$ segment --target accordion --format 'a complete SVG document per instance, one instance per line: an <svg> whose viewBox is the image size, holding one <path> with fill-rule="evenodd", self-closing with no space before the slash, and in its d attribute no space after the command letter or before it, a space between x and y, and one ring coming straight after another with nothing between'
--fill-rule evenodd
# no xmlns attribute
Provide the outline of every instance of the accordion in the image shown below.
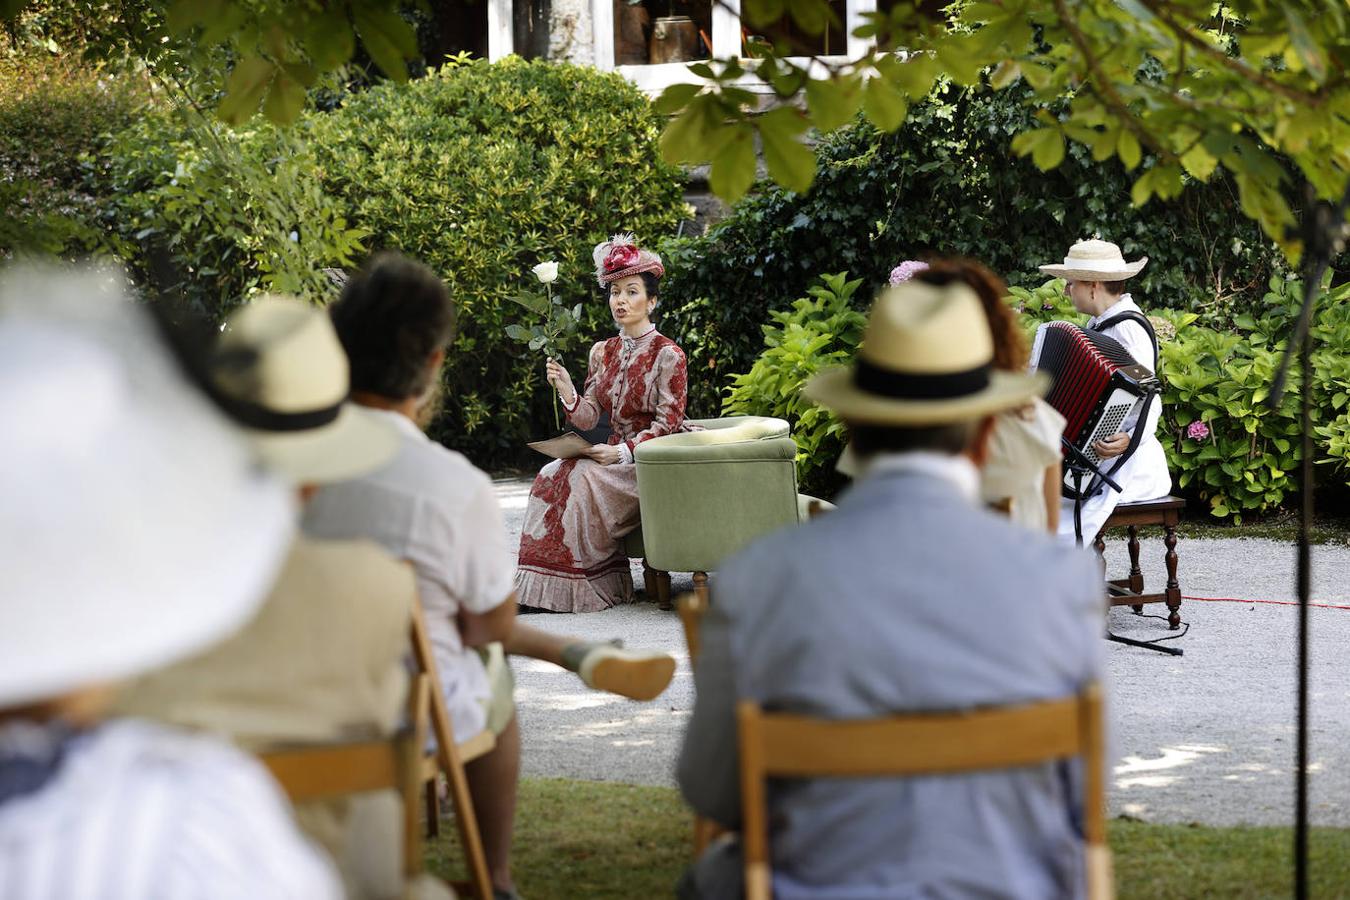
<svg viewBox="0 0 1350 900"><path fill-rule="evenodd" d="M1092 447L1095 442L1122 430L1122 425L1131 420L1142 420L1147 414L1149 404L1162 388L1153 371L1138 363L1114 338L1066 322L1058 321L1041 325L1036 333L1031 356L1031 367L1049 373L1053 382L1045 400L1067 420L1063 437L1099 468L1103 461ZM1081 494L1074 490L1071 470L1066 470L1062 494L1071 499L1090 497L1103 487L1100 479L1094 477ZM1109 476L1131 456L1137 447L1141 430L1137 430L1126 452L1112 460L1111 468L1102 470Z"/></svg>

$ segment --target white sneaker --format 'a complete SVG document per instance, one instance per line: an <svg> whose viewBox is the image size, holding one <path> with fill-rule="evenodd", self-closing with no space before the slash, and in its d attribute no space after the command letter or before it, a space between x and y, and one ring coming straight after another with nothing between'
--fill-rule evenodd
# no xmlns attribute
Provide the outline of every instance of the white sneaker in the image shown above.
<svg viewBox="0 0 1350 900"><path fill-rule="evenodd" d="M578 676L590 687L641 701L651 700L660 695L672 680L676 664L674 658L664 652L628 650L609 644L598 644L589 649L582 659L578 668Z"/></svg>

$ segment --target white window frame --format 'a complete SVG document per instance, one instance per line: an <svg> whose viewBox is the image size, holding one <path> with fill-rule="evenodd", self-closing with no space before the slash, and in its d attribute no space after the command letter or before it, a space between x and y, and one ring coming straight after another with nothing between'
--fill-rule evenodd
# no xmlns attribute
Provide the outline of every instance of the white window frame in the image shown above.
<svg viewBox="0 0 1350 900"><path fill-rule="evenodd" d="M658 94L667 86L679 83L699 83L704 80L688 71L689 62L630 65L615 65L613 0L591 0L595 67L605 71L618 71L648 94ZM740 58L742 41L740 0L713 0L712 15L712 55L717 58ZM845 56L832 55L818 58L829 64L842 64L865 55L874 45L873 39L855 37L852 32L864 23L863 15L876 11L876 0L845 0L844 28L847 35L847 51ZM767 92L772 89L749 74L741 86L751 90ZM791 62L805 66L811 59L807 57L790 57ZM508 25L510 0L489 0L493 5L506 4Z"/></svg>

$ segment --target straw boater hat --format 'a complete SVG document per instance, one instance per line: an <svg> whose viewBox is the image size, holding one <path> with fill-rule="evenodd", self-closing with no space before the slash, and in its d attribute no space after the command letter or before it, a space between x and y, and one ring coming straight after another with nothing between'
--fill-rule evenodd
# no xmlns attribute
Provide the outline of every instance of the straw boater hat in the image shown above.
<svg viewBox="0 0 1350 900"><path fill-rule="evenodd" d="M1139 273L1149 261L1146 256L1129 263L1125 262L1120 249L1116 244L1098 239L1089 239L1077 242L1071 248L1062 265L1056 264L1039 266L1042 273L1055 277L1078 281L1090 281L1107 282L1125 280Z"/></svg>
<svg viewBox="0 0 1350 900"><path fill-rule="evenodd" d="M296 483L320 484L349 479L372 470L392 457L400 444L396 430L376 415L349 402L349 362L329 317L320 310L293 298L267 297L245 306L229 319L210 373L223 407L246 431L262 459Z"/></svg>
<svg viewBox="0 0 1350 900"><path fill-rule="evenodd" d="M652 272L658 277L664 276L664 269L660 255L638 247L632 234L616 234L607 241L596 245L593 251L597 280L602 287L617 279L645 272Z"/></svg>
<svg viewBox="0 0 1350 900"><path fill-rule="evenodd" d="M0 594L0 709L56 697L87 686L125 679L182 658L232 634L254 614L291 542L294 523L293 492L261 470L243 437L187 382L144 310L127 302L121 283L112 276L29 269L7 273L0 284L0 482L0 541L5 561Z"/></svg>
<svg viewBox="0 0 1350 900"><path fill-rule="evenodd" d="M832 369L815 376L804 389L807 397L834 410L847 421L870 425L931 426L971 420L1019 406L1044 393L1050 383L1043 373L1012 373L992 369L993 342L981 304L969 287L956 283L940 287L911 280L884 292L877 300L869 316L861 348L853 367Z"/></svg>

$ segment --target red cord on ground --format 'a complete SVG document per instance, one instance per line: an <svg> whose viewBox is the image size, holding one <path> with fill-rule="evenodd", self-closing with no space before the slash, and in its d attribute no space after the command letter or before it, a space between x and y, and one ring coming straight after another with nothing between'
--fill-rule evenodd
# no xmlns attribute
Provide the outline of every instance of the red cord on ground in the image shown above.
<svg viewBox="0 0 1350 900"><path fill-rule="evenodd" d="M1299 604L1295 601L1287 601L1217 597L1209 597L1187 596L1183 595L1182 599L1187 600L1209 602L1227 602L1295 606ZM1310 607L1346 610L1350 610L1350 605L1343 605L1320 603L1309 603Z"/></svg>

